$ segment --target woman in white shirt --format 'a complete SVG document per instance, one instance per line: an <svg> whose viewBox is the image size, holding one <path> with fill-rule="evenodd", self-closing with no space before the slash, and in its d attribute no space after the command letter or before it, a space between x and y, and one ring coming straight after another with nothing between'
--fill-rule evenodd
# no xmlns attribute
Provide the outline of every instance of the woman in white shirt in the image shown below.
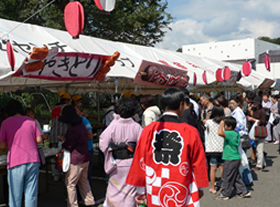
<svg viewBox="0 0 280 207"><path fill-rule="evenodd" d="M224 117L224 110L222 106L220 105L214 105L210 119L206 121L205 126L208 133L208 139L206 145L206 153L208 157L209 155L210 161L210 175L211 187L209 191L210 193L214 194L216 193L215 184L216 172L218 167L219 167L220 173L222 178L223 168L223 162L222 157L224 141L224 138L218 135L218 131L219 125L221 121Z"/></svg>
<svg viewBox="0 0 280 207"><path fill-rule="evenodd" d="M154 101L154 97L151 95L145 95L141 97L140 102L140 103L142 107L145 111L143 112L142 119L142 124L141 124L143 128L145 127L154 121L156 121L159 117L161 114L161 112L159 108L155 105Z"/></svg>

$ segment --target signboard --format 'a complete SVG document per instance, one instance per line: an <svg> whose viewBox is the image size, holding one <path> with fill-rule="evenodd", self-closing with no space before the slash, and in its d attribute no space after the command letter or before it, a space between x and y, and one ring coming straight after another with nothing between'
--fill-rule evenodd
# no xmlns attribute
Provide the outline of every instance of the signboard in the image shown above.
<svg viewBox="0 0 280 207"><path fill-rule="evenodd" d="M280 79L276 79L276 82L273 88L273 90L280 90Z"/></svg>
<svg viewBox="0 0 280 207"><path fill-rule="evenodd" d="M41 61L37 61L26 59L18 70L13 76L20 76L32 78L52 80L62 80L68 81L75 80L86 81L93 80L96 73L101 69L104 64L106 60L108 60L111 56L100 55L96 54L83 53L73 52L59 52L52 56L48 56ZM35 70L26 70L29 64L35 64ZM39 66L36 70L36 63Z"/></svg>
<svg viewBox="0 0 280 207"><path fill-rule="evenodd" d="M187 86L189 82L189 76L187 75L187 71L178 69L173 67L156 63L148 61L143 60L138 71L138 72L134 78L134 83L145 85L155 86L167 88L170 87L176 87L183 88Z"/></svg>
<svg viewBox="0 0 280 207"><path fill-rule="evenodd" d="M264 90L269 89L271 86L275 81L270 79L268 79L266 78L259 86L258 88Z"/></svg>

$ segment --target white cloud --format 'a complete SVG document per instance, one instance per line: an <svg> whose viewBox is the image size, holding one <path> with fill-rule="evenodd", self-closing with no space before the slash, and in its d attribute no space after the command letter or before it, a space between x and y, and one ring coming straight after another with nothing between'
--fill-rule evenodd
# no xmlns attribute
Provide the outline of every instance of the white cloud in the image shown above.
<svg viewBox="0 0 280 207"><path fill-rule="evenodd" d="M249 37L254 38L262 36L267 36L273 38L280 37L280 25L278 22L280 15L280 1L268 0L192 0L183 5L174 6L170 8L171 14L179 19L170 24L172 31L168 31L162 42L157 45L157 47L173 50L180 48L184 45L188 44L203 43L215 40L220 41L224 40L241 39Z"/></svg>
<svg viewBox="0 0 280 207"><path fill-rule="evenodd" d="M265 36L272 37L276 37L278 34L280 37L280 28L278 23L276 22L269 22L262 20L251 20L244 18L243 18L240 23L239 29L240 31L247 30L250 32L253 37Z"/></svg>
<svg viewBox="0 0 280 207"><path fill-rule="evenodd" d="M204 35L202 31L204 26L203 23L199 23L195 20L191 19L183 19L185 20L180 20L170 24L170 26L172 29L172 31L168 31L165 37L163 42L158 44L157 47L163 48L165 49L176 50L182 47L183 44L187 44L198 43L206 40L210 41L212 39L211 38Z"/></svg>

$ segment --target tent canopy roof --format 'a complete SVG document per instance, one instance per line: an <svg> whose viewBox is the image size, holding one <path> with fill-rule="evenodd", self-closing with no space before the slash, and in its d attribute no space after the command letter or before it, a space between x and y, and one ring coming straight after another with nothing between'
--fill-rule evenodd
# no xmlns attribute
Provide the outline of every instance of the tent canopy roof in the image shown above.
<svg viewBox="0 0 280 207"><path fill-rule="evenodd" d="M137 74L143 60L159 63L167 64L178 69L185 70L190 78L190 89L199 92L220 90L223 86L216 85L215 71L219 68L223 68L227 66L233 71L240 71L243 66L205 58L201 58L181 53L161 49L105 40L97 38L81 35L80 39L74 40L67 32L39 26L28 24L24 24L4 19L0 19L0 30L3 35L0 44L0 85L1 91L7 91L21 89L29 86L42 87L55 91L67 91L71 93L81 93L91 91L98 91L114 93L131 90L135 93L161 94L163 90L160 86L156 87L146 86L133 83L133 79ZM41 47L45 45L50 48L57 47L60 52L80 52L105 55L111 55L118 50L121 54L120 57L108 73L104 82L90 81L54 81L38 79L34 79L26 77L12 77L13 71L12 72L7 58L5 41L9 38L14 50L16 63L15 64L15 71L20 67L34 46ZM267 78L253 71L252 76L242 78L239 84L231 85L227 85L227 91L245 90L249 90L259 85ZM206 71L209 85L205 85L202 78L203 71ZM195 72L197 76L197 84L193 87L193 75ZM118 77L118 81L114 80ZM17 29L13 30L16 26Z"/></svg>

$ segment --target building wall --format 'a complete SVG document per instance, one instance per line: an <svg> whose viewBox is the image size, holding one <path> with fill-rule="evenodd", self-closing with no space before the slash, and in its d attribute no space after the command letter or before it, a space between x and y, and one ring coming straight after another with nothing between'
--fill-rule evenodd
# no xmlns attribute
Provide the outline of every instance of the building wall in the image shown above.
<svg viewBox="0 0 280 207"><path fill-rule="evenodd" d="M280 79L280 63L272 63L270 64L271 68L271 69L270 73L265 67L265 64L264 63L260 63L256 65L256 71L260 73L273 79Z"/></svg>
<svg viewBox="0 0 280 207"><path fill-rule="evenodd" d="M250 59L255 59L261 53L267 50L272 50L279 49L279 45L274 44L263 41L256 39L251 38L247 38L247 39L218 42L212 42L199 44L187 45L182 46L182 51L183 53L197 56L202 57L206 57L212 59L227 61L234 61Z"/></svg>
<svg viewBox="0 0 280 207"><path fill-rule="evenodd" d="M269 50L278 50L280 49L280 45L275 44L268 42L256 39L255 40L255 58L258 63L258 58L259 54L260 54Z"/></svg>

